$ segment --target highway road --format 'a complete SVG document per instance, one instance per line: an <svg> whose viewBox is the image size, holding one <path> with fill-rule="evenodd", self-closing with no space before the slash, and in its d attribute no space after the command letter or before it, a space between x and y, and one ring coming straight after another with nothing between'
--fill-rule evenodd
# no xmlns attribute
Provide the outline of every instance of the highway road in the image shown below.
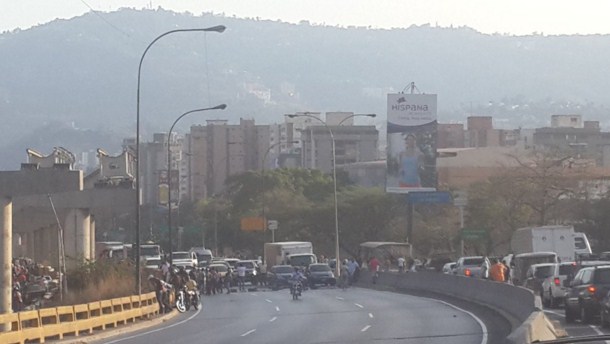
<svg viewBox="0 0 610 344"><path fill-rule="evenodd" d="M203 311L189 311L156 328L151 328L98 342L110 344L193 343L403 343L439 343L472 344L499 343L507 333L498 333L496 319L487 319L484 313L482 317L469 310L438 300L395 293L356 288L345 289L327 289L307 290L299 300L293 302L287 289L276 291L261 290L204 297Z"/></svg>
<svg viewBox="0 0 610 344"><path fill-rule="evenodd" d="M591 324L582 324L578 319L575 323L567 324L565 321L565 313L562 307L557 309L545 309L544 311L549 318L553 320L557 320L566 331L570 337L589 336L601 335L603 334L610 335L610 329L605 329L600 327L598 321ZM591 344L610 344L610 341L597 341L595 342L591 342Z"/></svg>

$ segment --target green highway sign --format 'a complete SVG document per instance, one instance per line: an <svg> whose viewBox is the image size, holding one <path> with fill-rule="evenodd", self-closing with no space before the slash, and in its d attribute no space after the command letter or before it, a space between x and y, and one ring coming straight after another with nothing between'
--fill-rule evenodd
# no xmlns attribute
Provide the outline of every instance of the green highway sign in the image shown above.
<svg viewBox="0 0 610 344"><path fill-rule="evenodd" d="M473 240L478 240L482 239L487 238L488 234L487 230L479 229L463 228L461 231L461 237L462 239Z"/></svg>

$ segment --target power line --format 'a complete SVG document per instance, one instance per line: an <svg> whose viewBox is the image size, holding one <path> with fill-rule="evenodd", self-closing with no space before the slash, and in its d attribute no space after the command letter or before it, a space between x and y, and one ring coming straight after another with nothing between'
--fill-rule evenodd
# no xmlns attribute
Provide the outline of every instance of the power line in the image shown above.
<svg viewBox="0 0 610 344"><path fill-rule="evenodd" d="M114 29L126 36L126 37L131 38L131 37L128 33L116 26L110 22L105 18L97 11L91 7L88 3L83 0L78 0L82 3L89 8L91 12L92 12L108 25L112 27Z"/></svg>

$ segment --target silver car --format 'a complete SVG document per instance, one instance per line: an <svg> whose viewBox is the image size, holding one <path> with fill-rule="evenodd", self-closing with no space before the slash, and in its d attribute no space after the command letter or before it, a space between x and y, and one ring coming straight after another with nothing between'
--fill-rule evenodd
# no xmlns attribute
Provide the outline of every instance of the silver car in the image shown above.
<svg viewBox="0 0 610 344"><path fill-rule="evenodd" d="M489 275L489 269L491 265L489 259L483 256L471 256L467 257L460 257L456 263L455 270L455 274L457 275L469 277L482 278L487 279Z"/></svg>
<svg viewBox="0 0 610 344"><path fill-rule="evenodd" d="M555 308L560 304L565 297L568 287L564 286L564 282L569 275L573 276L576 272L576 263L572 262L565 262L563 263L557 263L553 265L551 274L542 281L540 294L543 305L545 307Z"/></svg>

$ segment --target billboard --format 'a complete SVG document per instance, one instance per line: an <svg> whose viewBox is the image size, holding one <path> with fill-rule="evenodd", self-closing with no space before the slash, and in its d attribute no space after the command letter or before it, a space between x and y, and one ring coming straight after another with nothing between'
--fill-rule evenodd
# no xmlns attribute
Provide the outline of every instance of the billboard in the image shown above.
<svg viewBox="0 0 610 344"><path fill-rule="evenodd" d="M436 157L437 123L437 96L433 94L404 94L388 94L387 135L387 162L386 191L393 193L406 193L414 191L435 191L437 184Z"/></svg>

